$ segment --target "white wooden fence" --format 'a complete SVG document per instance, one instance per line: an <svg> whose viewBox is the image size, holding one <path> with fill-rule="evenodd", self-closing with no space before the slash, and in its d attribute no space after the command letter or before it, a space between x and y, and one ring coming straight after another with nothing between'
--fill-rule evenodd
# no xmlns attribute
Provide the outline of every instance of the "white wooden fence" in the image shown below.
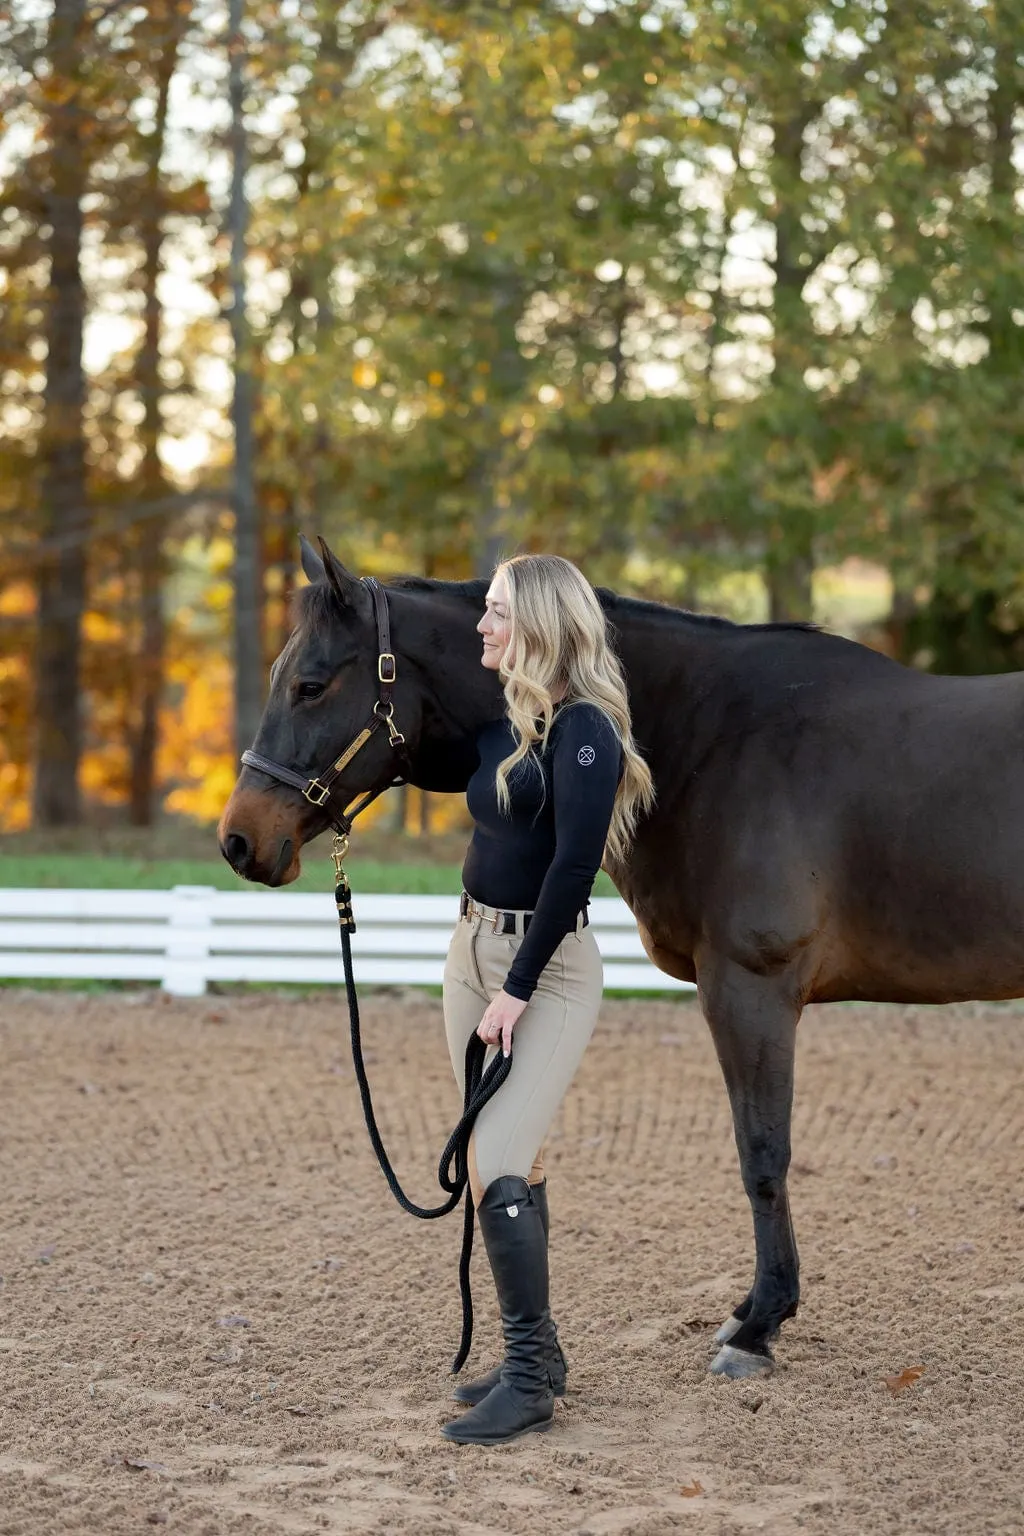
<svg viewBox="0 0 1024 1536"><path fill-rule="evenodd" d="M340 984L344 982L335 904L328 893L223 892L204 886L178 886L170 890L0 889L0 980L53 978L158 981L167 992L189 996L202 995L210 982ZM457 898L445 896L358 895L353 899L358 932L352 937L356 982L369 985L440 985L445 955L458 909ZM629 990L694 990L658 971L644 955L632 914L619 898L597 898L591 903L590 916L605 964L605 988Z"/></svg>

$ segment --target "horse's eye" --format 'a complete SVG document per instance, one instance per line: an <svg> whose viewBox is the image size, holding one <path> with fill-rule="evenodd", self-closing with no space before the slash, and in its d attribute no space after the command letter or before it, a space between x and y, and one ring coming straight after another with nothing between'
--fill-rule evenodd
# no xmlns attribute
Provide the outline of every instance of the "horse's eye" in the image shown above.
<svg viewBox="0 0 1024 1536"><path fill-rule="evenodd" d="M318 682L309 681L300 683L297 689L297 695L300 700L314 700L319 698L325 693L325 685Z"/></svg>

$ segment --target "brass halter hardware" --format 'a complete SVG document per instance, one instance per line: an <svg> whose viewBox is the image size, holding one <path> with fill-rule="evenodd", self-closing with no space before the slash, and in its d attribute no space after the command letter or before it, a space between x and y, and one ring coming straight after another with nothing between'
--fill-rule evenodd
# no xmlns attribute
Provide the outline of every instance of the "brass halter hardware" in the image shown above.
<svg viewBox="0 0 1024 1536"><path fill-rule="evenodd" d="M369 805L387 787L407 781L412 768L406 748L406 739L395 724L392 691L397 675L396 657L391 648L389 615L386 594L377 579L371 577L362 579L372 597L378 633L377 675L380 693L374 704L370 722L353 739L327 770L307 777L248 748L241 756L242 763L300 791L310 804L326 810L337 835L343 838L346 849L353 818ZM387 727L389 744L400 756L404 775L397 776L379 789L364 794L350 814L333 809L330 802L338 777L379 728ZM336 868L340 871L340 862L335 851Z"/></svg>
<svg viewBox="0 0 1024 1536"><path fill-rule="evenodd" d="M331 856L334 865L336 885L340 883L344 874L343 864L348 852L349 844L349 837L335 831L332 841Z"/></svg>

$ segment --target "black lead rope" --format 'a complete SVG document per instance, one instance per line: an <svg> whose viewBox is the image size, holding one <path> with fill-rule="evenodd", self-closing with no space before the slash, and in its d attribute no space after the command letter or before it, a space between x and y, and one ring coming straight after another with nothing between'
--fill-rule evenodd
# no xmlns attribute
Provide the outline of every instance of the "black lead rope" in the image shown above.
<svg viewBox="0 0 1024 1536"><path fill-rule="evenodd" d="M335 899L338 912L346 990L350 1016L352 1056L366 1125L377 1160L397 1203L413 1216L430 1221L450 1213L465 1194L465 1210L459 1276L462 1305L462 1335L452 1368L456 1374L465 1362L472 1344L473 1320L470 1269L474 1232L474 1206L468 1178L468 1153L470 1134L478 1114L505 1081L512 1066L512 1055L498 1054L484 1072L485 1045L474 1032L466 1048L464 1110L442 1153L438 1170L438 1182L449 1198L436 1207L420 1207L410 1200L399 1184L377 1126L362 1050L360 1019L352 962L351 935L355 930L349 882L337 858Z"/></svg>

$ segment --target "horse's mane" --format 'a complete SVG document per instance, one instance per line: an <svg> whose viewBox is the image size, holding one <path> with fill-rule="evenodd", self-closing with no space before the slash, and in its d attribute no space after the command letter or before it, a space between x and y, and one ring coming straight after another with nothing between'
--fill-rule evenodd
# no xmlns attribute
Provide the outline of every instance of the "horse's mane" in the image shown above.
<svg viewBox="0 0 1024 1536"><path fill-rule="evenodd" d="M788 622L740 624L720 616L693 612L664 603L621 595L603 586L595 589L611 622L636 617L671 626L682 624L724 632L792 631L815 632L819 627L811 623ZM343 610L330 584L324 579L299 589L294 596L294 621L313 633L324 633L342 617ZM388 579L386 586L400 591L429 595L434 594L482 608L488 583L482 579L451 581L410 574Z"/></svg>
<svg viewBox="0 0 1024 1536"><path fill-rule="evenodd" d="M608 588L598 587L596 590L606 613L614 621L618 615L644 618L669 625L683 623L701 628L729 632L773 632L786 631L817 632L821 626L809 622L795 621L741 623L716 615L695 612L661 602L621 595Z"/></svg>

